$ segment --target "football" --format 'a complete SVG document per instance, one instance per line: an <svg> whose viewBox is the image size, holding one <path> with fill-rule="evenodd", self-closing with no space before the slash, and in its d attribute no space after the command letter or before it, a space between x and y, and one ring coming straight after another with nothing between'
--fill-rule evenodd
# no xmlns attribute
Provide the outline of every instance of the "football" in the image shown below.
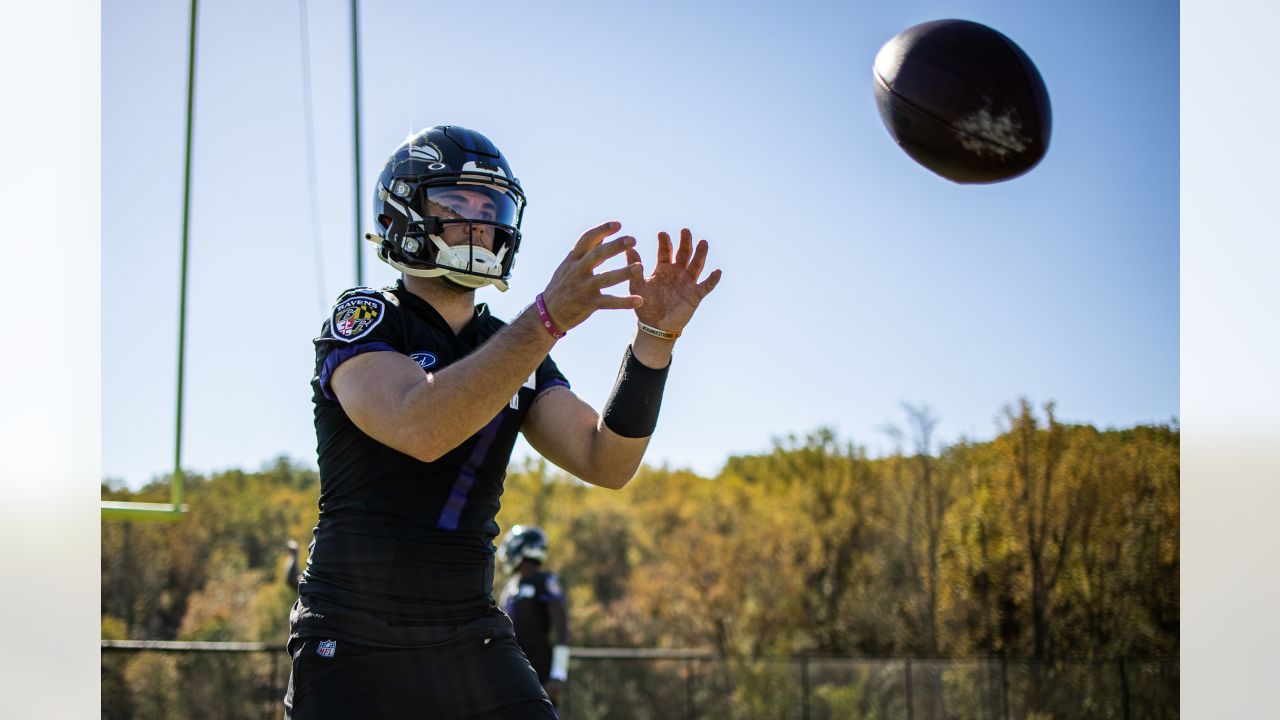
<svg viewBox="0 0 1280 720"><path fill-rule="evenodd" d="M874 62L874 92L880 115L890 134L908 155L932 172L957 183L976 184L1000 182L1022 175L1038 164L1047 150L1051 126L1049 96L1038 70L1024 51L1001 32L975 22L948 18L916 25L891 38L879 51Z"/></svg>

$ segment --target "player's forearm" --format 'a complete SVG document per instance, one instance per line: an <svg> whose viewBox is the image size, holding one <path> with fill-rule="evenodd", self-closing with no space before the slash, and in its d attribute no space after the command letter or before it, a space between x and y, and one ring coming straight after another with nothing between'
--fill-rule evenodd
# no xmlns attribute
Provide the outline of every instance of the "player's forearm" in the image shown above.
<svg viewBox="0 0 1280 720"><path fill-rule="evenodd" d="M570 645L570 634L568 624L567 612L564 602L555 602L550 605L550 615L553 627L554 645Z"/></svg>
<svg viewBox="0 0 1280 720"><path fill-rule="evenodd" d="M602 420L597 426L591 440L587 466L579 475L583 479L598 486L613 489L621 489L633 478L640 465L649 442L650 437L632 438L620 436L604 425Z"/></svg>
<svg viewBox="0 0 1280 720"><path fill-rule="evenodd" d="M600 480L597 484L616 489L625 486L638 470L652 434L651 424L656 422L657 407L652 408L653 417L648 419L634 417L640 410L634 406L636 395L622 390L620 385L615 390L603 415L597 424L591 443L589 462L593 476ZM631 355L643 368L652 371L665 370L671 364L674 341L658 338L638 332L631 346ZM660 402L662 384L652 384L652 379L631 377L625 382L632 383L648 381L650 385L643 394L651 402Z"/></svg>
<svg viewBox="0 0 1280 720"><path fill-rule="evenodd" d="M432 461L454 449L492 421L544 359L555 341L540 325L536 311L528 308L510 323L468 356L434 374L428 381L417 384L404 398L404 411L409 420L407 429L415 435L413 456L425 461Z"/></svg>

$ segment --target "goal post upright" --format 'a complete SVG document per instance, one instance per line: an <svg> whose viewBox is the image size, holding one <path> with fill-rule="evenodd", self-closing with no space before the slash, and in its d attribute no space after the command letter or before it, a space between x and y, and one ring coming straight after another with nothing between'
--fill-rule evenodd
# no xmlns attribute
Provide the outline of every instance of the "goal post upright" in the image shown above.
<svg viewBox="0 0 1280 720"><path fill-rule="evenodd" d="M174 461L174 469L170 485L170 503L158 503L101 501L102 519L130 520L174 521L184 516L188 509L184 502L184 476L181 465L184 384L186 313L190 211L191 165L194 109L197 20L197 0L191 0L189 26L189 47L183 199L181 247L179 319L177 373L177 398Z"/></svg>

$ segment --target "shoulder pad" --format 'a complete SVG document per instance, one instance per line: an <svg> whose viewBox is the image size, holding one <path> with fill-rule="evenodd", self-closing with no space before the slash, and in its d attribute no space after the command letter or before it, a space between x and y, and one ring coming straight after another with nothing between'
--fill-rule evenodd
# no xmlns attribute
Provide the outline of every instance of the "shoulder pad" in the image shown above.
<svg viewBox="0 0 1280 720"><path fill-rule="evenodd" d="M369 287L359 286L361 287L350 288L340 293L335 303L349 298L354 295L374 295L379 294L379 291Z"/></svg>
<svg viewBox="0 0 1280 720"><path fill-rule="evenodd" d="M506 322L492 314L491 310L486 302L476 303L474 310L477 317L483 318L486 325L501 328L507 326Z"/></svg>

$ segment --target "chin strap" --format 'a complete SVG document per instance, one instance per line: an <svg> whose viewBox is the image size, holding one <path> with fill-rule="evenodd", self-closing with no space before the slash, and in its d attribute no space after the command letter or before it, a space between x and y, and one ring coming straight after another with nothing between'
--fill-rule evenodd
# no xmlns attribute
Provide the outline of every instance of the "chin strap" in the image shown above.
<svg viewBox="0 0 1280 720"><path fill-rule="evenodd" d="M443 277L461 286L474 289L491 284L504 293L509 289L508 283L500 277L493 276L488 273L501 273L502 259L509 248L505 247L496 255L484 248L472 245L449 246L436 235L428 236L437 248L437 263L461 270L470 270L475 273L484 273L485 277L463 272L457 272L449 267L417 267L400 262L390 256L387 243L382 236L374 233L365 233L365 239L378 244L378 258L401 272L418 277Z"/></svg>

